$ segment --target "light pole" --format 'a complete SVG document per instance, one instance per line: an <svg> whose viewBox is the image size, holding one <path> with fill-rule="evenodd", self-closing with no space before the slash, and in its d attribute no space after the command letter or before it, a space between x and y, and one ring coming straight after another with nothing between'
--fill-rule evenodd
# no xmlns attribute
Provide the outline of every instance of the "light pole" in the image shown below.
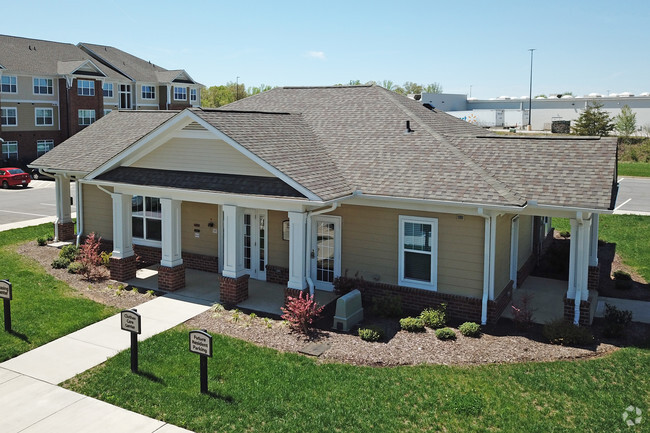
<svg viewBox="0 0 650 433"><path fill-rule="evenodd" d="M239 100L239 91L238 82L239 76L237 76L236 79L236 100Z"/></svg>
<svg viewBox="0 0 650 433"><path fill-rule="evenodd" d="M536 49L529 49L530 53L530 68L529 101L529 109L528 130L532 130L531 122L532 114L532 88L533 66L533 53Z"/></svg>

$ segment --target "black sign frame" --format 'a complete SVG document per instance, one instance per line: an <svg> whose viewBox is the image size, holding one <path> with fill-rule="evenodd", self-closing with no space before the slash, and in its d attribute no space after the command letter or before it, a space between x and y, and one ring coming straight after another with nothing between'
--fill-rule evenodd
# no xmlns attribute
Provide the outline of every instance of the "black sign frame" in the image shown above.
<svg viewBox="0 0 650 433"><path fill-rule="evenodd" d="M204 330L194 330L189 332L189 351L193 353L200 354L198 355L204 356L213 357L213 347L212 336ZM192 337L197 334L201 336L207 338L208 344L208 354L199 351L193 350L192 345Z"/></svg>
<svg viewBox="0 0 650 433"><path fill-rule="evenodd" d="M0 287L2 287L2 289L5 289L7 294L5 296L4 291L0 291L0 299L12 300L12 284L8 281L10 280L0 280Z"/></svg>
<svg viewBox="0 0 650 433"><path fill-rule="evenodd" d="M136 310L132 309L128 309L126 310L122 310L120 313L120 325L122 330L136 334L141 334L141 316ZM127 314L133 314L135 315L137 320L136 321L137 330L135 331L132 330L128 328L125 328L123 324L124 320L124 315Z"/></svg>

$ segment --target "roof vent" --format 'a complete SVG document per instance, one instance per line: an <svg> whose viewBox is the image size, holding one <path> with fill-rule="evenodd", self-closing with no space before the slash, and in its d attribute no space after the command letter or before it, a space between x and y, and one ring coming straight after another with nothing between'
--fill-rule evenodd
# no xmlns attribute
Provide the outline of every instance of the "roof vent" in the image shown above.
<svg viewBox="0 0 650 433"><path fill-rule="evenodd" d="M435 107L429 103L424 103L423 106L428 109L431 110L433 110Z"/></svg>
<svg viewBox="0 0 650 433"><path fill-rule="evenodd" d="M415 132L411 129L410 125L410 121L408 119L406 122L406 128L405 133L410 133Z"/></svg>

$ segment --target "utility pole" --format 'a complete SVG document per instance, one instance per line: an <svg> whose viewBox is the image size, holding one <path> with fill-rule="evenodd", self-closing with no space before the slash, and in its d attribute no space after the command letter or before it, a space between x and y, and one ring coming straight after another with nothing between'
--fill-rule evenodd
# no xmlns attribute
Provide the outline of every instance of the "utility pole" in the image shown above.
<svg viewBox="0 0 650 433"><path fill-rule="evenodd" d="M532 130L531 122L532 118L532 89L533 67L533 52L537 49L529 49L530 53L530 65L529 98L529 109L528 130Z"/></svg>

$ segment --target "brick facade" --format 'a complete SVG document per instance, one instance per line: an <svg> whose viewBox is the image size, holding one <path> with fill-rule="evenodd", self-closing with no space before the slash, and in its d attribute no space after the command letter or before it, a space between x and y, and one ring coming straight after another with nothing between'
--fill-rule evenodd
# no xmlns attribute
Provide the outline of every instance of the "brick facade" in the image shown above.
<svg viewBox="0 0 650 433"><path fill-rule="evenodd" d="M57 223L58 233L58 241L69 241L75 239L75 225L72 221L67 223Z"/></svg>
<svg viewBox="0 0 650 433"><path fill-rule="evenodd" d="M193 269L206 272L219 273L219 264L218 257L191 253L186 252L182 252L183 263L187 269ZM133 245L134 251L142 265L146 267L160 262L162 258L162 252L160 248L138 245Z"/></svg>
<svg viewBox="0 0 650 433"><path fill-rule="evenodd" d="M283 267L272 265L266 265L266 281L268 282L280 284L285 285L289 282L289 269Z"/></svg>
<svg viewBox="0 0 650 433"><path fill-rule="evenodd" d="M591 325L592 318L590 313L591 311L591 304L590 300L581 300L580 305L580 311L579 326L587 326ZM570 299L565 296L564 299L564 318L573 324L575 312L575 299Z"/></svg>
<svg viewBox="0 0 650 433"><path fill-rule="evenodd" d="M158 266L158 289L169 291L174 291L185 287L185 265L183 264L174 267Z"/></svg>
<svg viewBox="0 0 650 433"><path fill-rule="evenodd" d="M221 276L219 277L220 291L220 303L224 304L227 307L236 305L248 298L248 285L249 275L247 274L237 278L233 278Z"/></svg>
<svg viewBox="0 0 650 433"><path fill-rule="evenodd" d="M110 278L114 280L124 282L129 280L135 278L136 274L137 267L136 260L135 256L131 256L124 258L110 258Z"/></svg>
<svg viewBox="0 0 650 433"><path fill-rule="evenodd" d="M596 265L598 266L589 266L588 273L588 289L591 290L595 290L597 291L599 287L600 273L600 264Z"/></svg>
<svg viewBox="0 0 650 433"><path fill-rule="evenodd" d="M67 89L66 79L59 79L59 88L61 104L61 129L70 137L86 127L86 126L79 125L78 110L84 109L95 111L95 119L98 120L103 116L103 108L104 110L102 83L100 80L92 80L95 84L94 92L94 96L82 96L78 95L77 84L78 79L74 78L71 89ZM91 80L88 76L82 80ZM64 120L64 113L66 113L66 117Z"/></svg>
<svg viewBox="0 0 650 433"><path fill-rule="evenodd" d="M3 130L1 136L6 141L16 141L18 144L18 161L27 164L37 158L37 140L53 140L54 146L59 144L68 137L63 135L62 131L55 130L29 131L11 131ZM3 158L3 165L15 165L15 161L6 161L6 163Z"/></svg>

